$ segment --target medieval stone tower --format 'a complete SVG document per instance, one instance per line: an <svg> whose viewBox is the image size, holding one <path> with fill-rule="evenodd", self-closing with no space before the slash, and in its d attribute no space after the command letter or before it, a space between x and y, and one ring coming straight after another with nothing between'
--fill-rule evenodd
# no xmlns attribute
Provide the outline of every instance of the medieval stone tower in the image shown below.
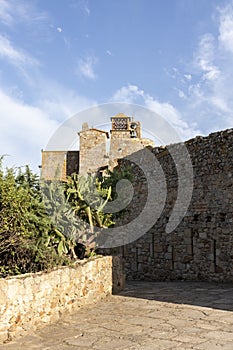
<svg viewBox="0 0 233 350"><path fill-rule="evenodd" d="M93 128L89 128L87 123L83 123L82 131L78 133L79 135L79 142L80 146L79 157L79 174L84 175L88 173L92 173L96 171L100 167L108 165L106 149L107 140L109 136L108 132L101 130Z"/></svg>
<svg viewBox="0 0 233 350"><path fill-rule="evenodd" d="M99 170L108 168L112 169L117 164L117 160L142 149L147 146L153 146L153 141L142 138L141 124L132 117L126 116L123 112L111 117L111 128L110 133L106 131L94 128L89 128L88 124L84 123L81 131L78 132L79 138L79 151L42 151L42 169L41 176L46 179L50 180L55 178L64 179L73 173L78 173L81 175L85 175L89 173L94 173Z"/></svg>

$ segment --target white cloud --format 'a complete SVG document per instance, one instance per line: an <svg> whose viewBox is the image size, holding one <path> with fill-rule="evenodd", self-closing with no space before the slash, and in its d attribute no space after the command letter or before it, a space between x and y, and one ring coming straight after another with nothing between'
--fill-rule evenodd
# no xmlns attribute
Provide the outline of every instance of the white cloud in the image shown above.
<svg viewBox="0 0 233 350"><path fill-rule="evenodd" d="M9 154L10 156L6 158L5 163L10 166L14 165L19 166L27 164L31 165L34 171L38 171L37 165L41 163L41 156L40 152L41 148L45 147L53 133L64 120L72 116L81 110L89 107L96 103L89 99L78 95L73 91L43 76L40 70L40 64L36 59L20 48L16 47L7 37L0 34L0 59L5 60L12 65L24 73L24 77L36 77L36 80L32 78L32 81L28 79L26 81L30 86L31 82L36 83L36 92L34 98L34 105L22 102L22 94L17 85L7 91L0 87L0 114L1 118L0 139L0 154Z"/></svg>
<svg viewBox="0 0 233 350"><path fill-rule="evenodd" d="M5 59L10 63L17 67L22 67L27 65L31 65L34 66L39 65L39 62L28 54L22 50L15 47L13 45L10 40L6 37L0 34L0 58Z"/></svg>
<svg viewBox="0 0 233 350"><path fill-rule="evenodd" d="M178 69L176 67L172 67L171 70L169 70L166 68L164 68L164 71L167 76L173 79L177 79L178 76L179 78L180 73Z"/></svg>
<svg viewBox="0 0 233 350"><path fill-rule="evenodd" d="M154 111L167 121L176 131L180 137L183 141L187 140L193 137L198 134L200 134L200 130L198 130L195 126L194 128L194 123L190 124L182 118L182 116L180 112L171 104L167 102L160 102L148 95L145 98L145 106L150 109Z"/></svg>
<svg viewBox="0 0 233 350"><path fill-rule="evenodd" d="M63 87L56 83L38 74L37 87L37 98L33 105L23 102L21 93L14 87L11 92L7 92L0 87L0 114L1 118L0 139L0 154L9 154L10 156L5 159L4 163L10 166L14 165L19 166L27 164L31 165L34 171L38 171L38 166L41 161L41 148L45 148L54 133L61 124L67 119L73 116L77 113L90 107L96 104L96 102L87 98L78 95L73 91ZM17 94L20 98L14 98Z"/></svg>
<svg viewBox="0 0 233 350"><path fill-rule="evenodd" d="M87 2L86 2L84 6L84 10L87 15L89 16L90 14L90 9Z"/></svg>
<svg viewBox="0 0 233 350"><path fill-rule="evenodd" d="M91 12L90 9L88 0L70 0L69 5L71 8L76 10L77 9L81 10L85 15L89 16Z"/></svg>
<svg viewBox="0 0 233 350"><path fill-rule="evenodd" d="M220 15L219 34L219 38L218 36L219 41L227 51L233 53L233 3L229 3L228 5L222 8L219 8Z"/></svg>
<svg viewBox="0 0 233 350"><path fill-rule="evenodd" d="M0 5L0 21L4 24L8 26L10 26L12 25L14 21L11 12L11 4L6 0L1 0Z"/></svg>
<svg viewBox="0 0 233 350"><path fill-rule="evenodd" d="M181 98L186 98L186 96L184 92L182 90L178 89L177 88L178 92L178 96Z"/></svg>
<svg viewBox="0 0 233 350"><path fill-rule="evenodd" d="M213 35L209 33L205 33L202 37L200 41L198 50L196 54L195 53L196 59L196 63L203 73L202 78L204 80L213 80L218 78L220 74L220 71L218 67L213 63L215 56L215 39Z"/></svg>
<svg viewBox="0 0 233 350"><path fill-rule="evenodd" d="M144 95L144 91L139 89L138 86L134 85L127 85L129 86L124 86L117 90L113 96L111 100L113 101L120 102L130 103L134 103L137 98L139 97L143 97Z"/></svg>
<svg viewBox="0 0 233 350"><path fill-rule="evenodd" d="M155 112L163 118L175 129L182 139L183 141L195 136L198 133L200 133L200 131L182 119L180 112L169 102L161 102L156 99L150 95L146 93L141 89L140 89L135 85L129 85L123 87L116 91L112 98L112 101L119 102L140 104L151 110ZM143 126L150 130L150 124Z"/></svg>
<svg viewBox="0 0 233 350"><path fill-rule="evenodd" d="M51 120L48 114L47 114L38 108L26 104L9 96L2 90L0 90L0 110L1 118L0 141L0 146L1 154L10 154L6 159L7 166L21 166L27 164L31 164L34 171L38 171L37 167L40 163L40 150L46 143L50 135L56 128L58 124L55 120Z"/></svg>
<svg viewBox="0 0 233 350"><path fill-rule="evenodd" d="M75 91L65 88L54 82L47 80L40 79L39 86L41 86L40 92L40 96L37 101L37 106L46 113L47 113L53 118L61 122L77 113L90 107L97 104L97 102L88 98L84 96L77 95ZM45 87L42 89L43 85Z"/></svg>
<svg viewBox="0 0 233 350"><path fill-rule="evenodd" d="M194 53L194 63L190 70L193 69L192 76L192 83L187 88L186 94L187 98L184 102L182 108L184 114L195 120L202 129L202 133L207 134L214 131L233 127L233 102L232 97L233 83L233 68L232 64L233 42L233 1L231 0L228 4L216 9L218 15L214 17L218 31L217 35L206 33L200 38L198 49Z"/></svg>
<svg viewBox="0 0 233 350"><path fill-rule="evenodd" d="M27 164L31 166L33 170L38 172L38 166L41 161L41 154L40 150L46 146L56 130L64 121L72 117L77 113L90 107L96 105L96 102L78 95L73 91L68 90L50 82L47 80L44 84L44 97L39 98L35 106L28 104L7 94L4 90L0 89L0 113L1 117L0 140L0 155L5 154L9 154L4 163L10 166L21 166ZM38 93L41 93L43 82L39 80ZM80 123L80 128L75 129L75 134L82 128Z"/></svg>
<svg viewBox="0 0 233 350"><path fill-rule="evenodd" d="M192 79L192 75L190 74L184 74L184 76L187 81L191 81Z"/></svg>
<svg viewBox="0 0 233 350"><path fill-rule="evenodd" d="M225 113L232 113L230 108L228 106L226 101L221 97L216 95L217 96L211 96L210 99L211 103L221 111Z"/></svg>
<svg viewBox="0 0 233 350"><path fill-rule="evenodd" d="M76 74L92 80L94 80L98 77L97 76L94 70L95 66L96 65L98 61L96 57L94 56L88 56L83 59L80 59L78 63L78 67L76 71Z"/></svg>
<svg viewBox="0 0 233 350"><path fill-rule="evenodd" d="M35 2L29 1L31 2L20 0L10 0L12 1L6 0L1 0L0 3L0 21L5 25L9 27L13 27L16 23L24 23L29 24L37 22L37 24L48 20L48 15L46 12L38 11L35 5Z"/></svg>

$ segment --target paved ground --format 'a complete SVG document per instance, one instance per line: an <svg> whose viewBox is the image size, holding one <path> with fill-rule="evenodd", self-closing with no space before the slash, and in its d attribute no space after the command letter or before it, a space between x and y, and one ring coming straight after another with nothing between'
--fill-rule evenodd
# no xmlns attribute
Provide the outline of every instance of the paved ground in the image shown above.
<svg viewBox="0 0 233 350"><path fill-rule="evenodd" d="M186 350L190 349L203 350L233 350L233 284L228 285L201 283L173 282L133 282L128 284L125 290L119 295L112 296L94 306L79 309L75 314L68 315L57 323L46 327L35 334L31 334L16 341L0 346L0 350L29 350L85 350L89 349L100 350L127 350L155 350L172 349Z"/></svg>

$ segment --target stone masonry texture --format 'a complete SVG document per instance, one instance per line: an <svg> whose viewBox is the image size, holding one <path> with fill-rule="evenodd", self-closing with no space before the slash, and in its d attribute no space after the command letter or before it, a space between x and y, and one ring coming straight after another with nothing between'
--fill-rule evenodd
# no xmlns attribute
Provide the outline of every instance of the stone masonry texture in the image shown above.
<svg viewBox="0 0 233 350"><path fill-rule="evenodd" d="M80 151L79 156L80 154L79 167L79 174L84 175L88 173L88 172L92 172L97 170L98 166L105 166L109 163L106 157L107 150L106 152L106 145L108 133L101 130L93 129L82 130L79 134L80 138Z"/></svg>
<svg viewBox="0 0 233 350"><path fill-rule="evenodd" d="M175 164L170 151L172 147L178 147L171 145L169 149L160 147L150 149L155 155L161 166L165 176L167 188L166 200L163 211L159 218L147 233L134 242L124 246L120 250L124 257L127 280L208 280L222 282L233 282L233 141L233 129L223 131L211 134L207 137L197 137L185 143L191 159L194 174L192 199L185 215L176 229L170 233L166 233L165 229L177 197L178 185L178 177ZM125 164L130 165L134 176L134 196L125 215L118 222L118 226L128 223L139 215L147 201L148 189L147 183L148 179L138 165L123 159L119 161L119 165ZM143 158L144 149L138 152L138 158ZM159 202L159 198L153 199Z"/></svg>
<svg viewBox="0 0 233 350"><path fill-rule="evenodd" d="M56 321L63 315L72 310L77 310L80 306L93 304L109 295L113 292L119 292L124 286L124 276L121 262L119 257L99 257L78 261L76 268L66 267L56 269L50 272L44 272L32 274L28 274L0 279L0 343L19 336L39 328L44 325Z"/></svg>

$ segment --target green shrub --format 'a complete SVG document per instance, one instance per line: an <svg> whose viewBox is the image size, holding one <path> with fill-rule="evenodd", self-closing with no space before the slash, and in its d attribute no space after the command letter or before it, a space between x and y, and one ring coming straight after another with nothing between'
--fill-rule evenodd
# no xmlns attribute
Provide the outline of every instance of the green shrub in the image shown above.
<svg viewBox="0 0 233 350"><path fill-rule="evenodd" d="M74 248L77 242L83 243L90 247L95 238L95 234L99 234L93 227L106 228L114 225L113 219L118 214L105 213L104 208L109 201L115 200L117 195L115 189L117 182L123 178L131 180L132 176L129 168L120 168L108 173L108 177L100 178L91 176L83 177L75 174L67 178L67 182L55 181L39 181L39 177L31 172L28 166L24 168L15 169L11 168L3 169L3 157L0 157L0 277L11 275L48 270L56 266L72 264L76 257ZM92 255L94 250L89 250Z"/></svg>
<svg viewBox="0 0 233 350"><path fill-rule="evenodd" d="M111 196L111 186L102 186L102 182L94 177L85 178L77 175L68 178L66 183L59 181L39 181L39 177L31 172L28 166L23 169L3 169L1 157L0 159L0 277L50 269L56 266L71 264L76 257L74 249L77 241L89 244L94 239L93 232L93 226L106 228L113 225L112 215L103 213L103 209Z"/></svg>
<svg viewBox="0 0 233 350"><path fill-rule="evenodd" d="M58 233L51 220L46 210L41 194L39 186L39 178L30 171L29 167L25 167L25 171L10 169L3 170L2 165L2 160L1 158L0 171L0 277L29 272L33 272L50 269L55 266L67 264L71 262L68 255L63 254L59 254L58 247L61 240L58 239Z"/></svg>

